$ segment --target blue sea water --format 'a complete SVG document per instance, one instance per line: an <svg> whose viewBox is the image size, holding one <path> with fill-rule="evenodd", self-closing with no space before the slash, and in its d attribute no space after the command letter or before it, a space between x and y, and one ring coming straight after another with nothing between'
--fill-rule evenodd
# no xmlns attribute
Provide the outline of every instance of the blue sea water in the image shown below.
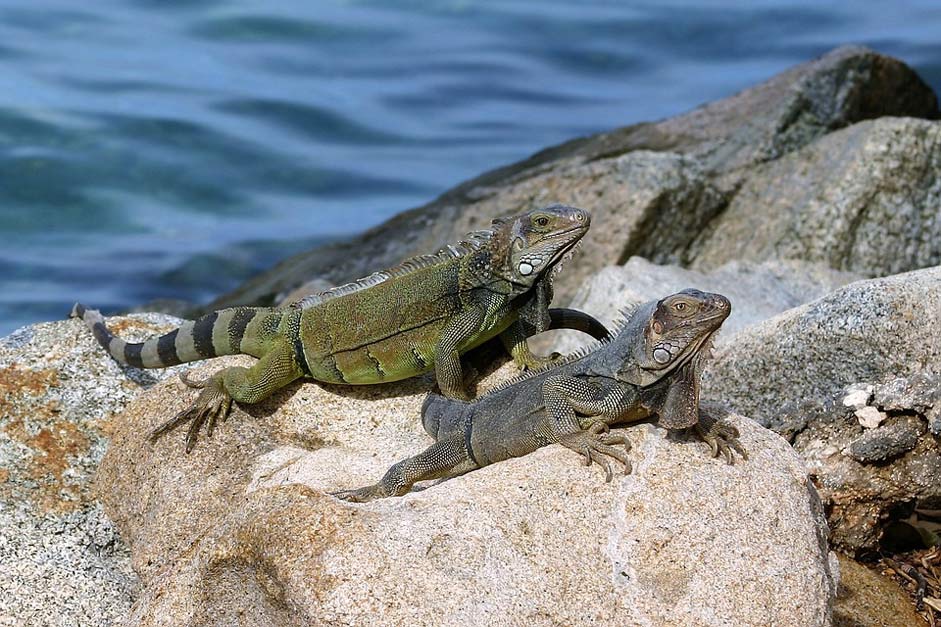
<svg viewBox="0 0 941 627"><path fill-rule="evenodd" d="M112 311L163 296L204 301L288 255L319 242L354 234L400 211L425 202L460 181L573 137L640 121L663 118L728 95L844 43L863 43L909 62L937 89L941 86L941 2L800 2L783 0L630 2L557 0L403 1L282 0L273 2L189 0L33 0L29 2L0 0L0 335L28 322L65 317L74 299Z"/></svg>

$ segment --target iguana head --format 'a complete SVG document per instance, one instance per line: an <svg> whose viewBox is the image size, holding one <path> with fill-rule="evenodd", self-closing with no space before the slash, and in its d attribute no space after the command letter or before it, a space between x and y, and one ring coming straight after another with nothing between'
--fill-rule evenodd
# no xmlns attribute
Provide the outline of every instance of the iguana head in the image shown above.
<svg viewBox="0 0 941 627"><path fill-rule="evenodd" d="M557 266L562 259L573 250L578 242L588 231L590 224L590 213L584 209L558 204L529 211L511 217L494 220L492 227L493 233L490 250L493 256L491 266L493 273L515 284L528 287Z"/></svg>
<svg viewBox="0 0 941 627"><path fill-rule="evenodd" d="M622 363L617 372L617 379L639 386L651 385L699 355L706 348L710 346L712 337L731 312L731 305L728 299L720 294L708 293L693 289L687 289L660 300L648 303L636 309L615 340L625 343Z"/></svg>

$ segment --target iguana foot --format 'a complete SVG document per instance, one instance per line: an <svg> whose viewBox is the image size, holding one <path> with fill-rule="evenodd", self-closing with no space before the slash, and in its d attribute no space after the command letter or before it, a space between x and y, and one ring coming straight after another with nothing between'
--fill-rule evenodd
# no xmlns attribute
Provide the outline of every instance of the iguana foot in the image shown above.
<svg viewBox="0 0 941 627"><path fill-rule="evenodd" d="M733 451L737 452L744 460L748 460L747 451L740 442L738 429L728 421L716 419L701 413L699 421L693 427L697 436L710 446L712 457L718 457L721 452L729 465L734 464Z"/></svg>
<svg viewBox="0 0 941 627"><path fill-rule="evenodd" d="M339 499L356 503L363 503L382 498L391 496L381 483L379 483L357 489L333 492L332 495Z"/></svg>
<svg viewBox="0 0 941 627"><path fill-rule="evenodd" d="M611 465L605 456L613 458L620 462L625 468L624 474L631 474L632 466L627 454L630 449L630 443L624 435L619 433L611 433L607 424L596 420L587 429L576 432L560 439L560 443L585 457L585 465L590 466L593 462L598 463L606 472L606 482L610 482L613 475ZM619 444L624 446L624 450L614 447Z"/></svg>
<svg viewBox="0 0 941 627"><path fill-rule="evenodd" d="M207 436L212 436L217 419L225 420L231 408L232 398L226 391L221 378L218 374L201 381L192 380L184 372L180 377L184 384L191 388L202 389L196 400L192 405L158 427L151 432L149 439L153 442L166 433L186 422L191 421L186 437L186 445L185 450L188 454L195 446L198 433L204 423L207 427Z"/></svg>
<svg viewBox="0 0 941 627"><path fill-rule="evenodd" d="M560 352L554 352L548 356L541 356L530 353L525 359L517 359L516 363L520 370L527 371L538 370L552 366L560 360L563 356Z"/></svg>

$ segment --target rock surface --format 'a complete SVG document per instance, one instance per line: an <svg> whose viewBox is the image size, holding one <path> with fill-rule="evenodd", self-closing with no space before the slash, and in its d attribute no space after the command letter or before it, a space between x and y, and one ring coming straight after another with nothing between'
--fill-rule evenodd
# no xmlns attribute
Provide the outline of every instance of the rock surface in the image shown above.
<svg viewBox="0 0 941 627"><path fill-rule="evenodd" d="M902 376L941 369L941 266L888 277L852 283L817 300L745 329L715 351L715 360L706 373L705 387L709 394L728 402L738 410L767 425L787 401L834 398L847 385L862 382L880 381L889 375Z"/></svg>
<svg viewBox="0 0 941 627"><path fill-rule="evenodd" d="M834 627L878 627L913 626L925 624L921 616L916 612L908 595L892 580L847 557L839 555L840 584L834 610L833 621Z"/></svg>
<svg viewBox="0 0 941 627"><path fill-rule="evenodd" d="M735 260L795 259L820 263L870 276L880 276L941 264L941 219L937 216L941 200L941 123L907 118L884 118L856 124L829 134L777 160L754 169L721 216L717 217L691 248L690 257L697 268L709 268Z"/></svg>
<svg viewBox="0 0 941 627"><path fill-rule="evenodd" d="M587 237L583 252L558 279L558 298L565 303L584 279L602 267L639 255L661 263L692 262L699 247L713 266L724 243L709 248L701 233L729 207L734 214L765 213L754 197L762 189L772 201L798 176L801 160L767 171L760 166L801 149L837 129L883 116L938 118L937 96L907 65L863 48L845 47L785 72L755 87L674 118L631 126L549 148L524 161L498 169L456 187L428 205L406 212L347 242L325 246L297 255L210 304L209 308L248 303L267 303L316 276L337 285L392 265L409 256L429 252L471 230L486 226L493 217L556 201L583 206L594 213L596 225ZM858 150L842 160L843 173L866 173L864 159L884 152L884 162L874 171L888 181L900 152L884 144L892 138L892 129L869 136L863 129L836 138L808 156L830 149ZM903 160L923 174L922 186L931 187L937 179L937 168L930 170L933 131L923 130L917 137L896 139L915 151ZM892 249L875 241L861 240L851 256L853 263L834 266L875 272L874 264ZM937 259L937 249L925 241L889 263L887 272L913 269ZM863 210L864 199L844 184L849 206L839 208L845 214ZM935 196L920 189L906 214L926 215L920 202ZM761 176L736 205L736 192L756 167ZM883 206L906 201L896 192L888 192ZM822 196L829 182L825 180L805 194ZM725 221L721 237L734 226L731 218Z"/></svg>
<svg viewBox="0 0 941 627"><path fill-rule="evenodd" d="M174 370L147 372L123 370L102 351L83 324L62 321L27 326L0 340L0 593L0 624L55 625L109 625L120 621L127 613L137 589L137 578L130 567L129 552L100 506L91 496L91 480L104 453L112 427L111 414L122 409L131 399L160 379L173 376ZM148 314L122 319L117 327L129 337L140 337L168 329L177 322L167 316Z"/></svg>
<svg viewBox="0 0 941 627"><path fill-rule="evenodd" d="M295 385L245 412L240 410L190 455L184 455L180 432L150 446L142 433L190 401L177 382L162 383L132 404L117 421L111 448L103 461L97 487L108 512L132 547L134 565L142 579L142 592L127 622L136 625L198 625L239 620L249 624L469 624L548 625L553 624L828 625L836 581L828 560L822 509L800 461L785 441L742 418L735 418L752 458L731 467L709 456L702 442L669 437L651 424L629 428L635 473L606 484L598 467L586 469L573 453L556 445L407 495L359 506L339 501L325 492L373 482L395 461L429 444L417 421L426 382L348 388ZM199 369L200 374L247 359L229 358ZM510 376L508 365L495 378Z"/></svg>
<svg viewBox="0 0 941 627"><path fill-rule="evenodd" d="M609 327L619 319L622 310L690 287L723 294L732 301L732 311L717 339L717 345L723 345L746 327L813 300L859 278L856 274L833 270L824 265L796 261L733 262L709 272L690 270L671 265L658 265L640 257L632 257L622 266L604 267L583 285L572 300L571 307L587 312ZM543 354L555 349L566 354L589 342L584 334L568 331L549 332L532 340Z"/></svg>

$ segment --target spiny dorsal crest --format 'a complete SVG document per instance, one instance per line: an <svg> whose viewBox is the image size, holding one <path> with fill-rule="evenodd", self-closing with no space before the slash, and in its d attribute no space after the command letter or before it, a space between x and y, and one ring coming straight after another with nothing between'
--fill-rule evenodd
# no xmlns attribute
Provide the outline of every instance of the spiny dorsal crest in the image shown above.
<svg viewBox="0 0 941 627"><path fill-rule="evenodd" d="M603 340L594 340L588 344L579 348L557 361L526 372L521 373L487 391L490 394L504 389L510 386L540 375L549 370L569 364L601 349L608 345L621 333L632 316L642 303L628 305L620 309L617 317L612 324L609 337Z"/></svg>
<svg viewBox="0 0 941 627"><path fill-rule="evenodd" d="M604 340L594 340L588 344L577 349L571 353L554 362L539 367L516 375L508 380L501 383L486 392L484 396L503 390L511 386L536 377L549 371L571 363L581 359L601 349L610 343L615 334Z"/></svg>
<svg viewBox="0 0 941 627"><path fill-rule="evenodd" d="M616 317L612 323L612 329L610 335L613 337L617 335L622 331L636 311L640 308L643 303L633 303L625 306L619 309Z"/></svg>
<svg viewBox="0 0 941 627"><path fill-rule="evenodd" d="M427 267L447 262L478 250L492 239L494 230L480 230L468 233L463 240L454 245L449 244L432 254L419 255L408 259L397 265L385 270L379 271L352 282L331 288L318 293L307 296L291 304L293 308L307 309L333 299L374 286L391 278L406 275Z"/></svg>

